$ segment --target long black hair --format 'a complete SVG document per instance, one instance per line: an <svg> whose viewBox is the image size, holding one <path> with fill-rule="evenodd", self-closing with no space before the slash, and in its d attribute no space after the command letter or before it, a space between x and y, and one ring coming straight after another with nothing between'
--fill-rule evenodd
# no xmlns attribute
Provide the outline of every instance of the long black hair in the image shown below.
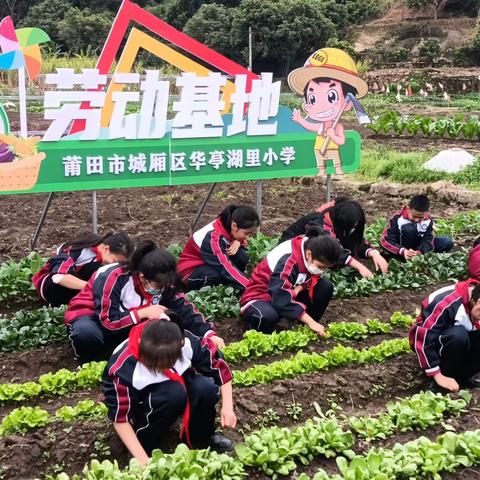
<svg viewBox="0 0 480 480"><path fill-rule="evenodd" d="M120 231L118 232L109 232L101 236L91 233L85 233L74 239L69 241L62 245L62 250L78 250L95 247L102 243L108 246L111 253L124 255L128 259L134 250L134 244L129 235L126 232Z"/></svg>
<svg viewBox="0 0 480 480"><path fill-rule="evenodd" d="M253 207L245 205L237 205L233 204L226 207L219 215L220 220L225 230L231 233L231 226L232 222L236 223L238 228L247 229L254 227L258 227L260 224L260 219L258 213Z"/></svg>
<svg viewBox="0 0 480 480"><path fill-rule="evenodd" d="M343 247L351 252L353 256L358 256L358 252L363 244L366 219L364 211L362 207L358 202L347 197L339 197L336 201L334 206L328 210L331 218L335 234ZM351 234L350 232L353 227L354 230Z"/></svg>
<svg viewBox="0 0 480 480"><path fill-rule="evenodd" d="M336 266L340 264L342 252L342 248L338 240L322 231L320 227L312 226L307 229L306 235L308 238L304 246L305 250L310 250L312 255L312 259L320 262L328 266Z"/></svg>
<svg viewBox="0 0 480 480"><path fill-rule="evenodd" d="M153 281L158 283L164 287L163 297L171 298L179 290L180 282L176 267L176 261L173 255L165 249L158 248L155 242L149 240L145 240L140 243L131 257L128 268L131 273L142 273L148 281Z"/></svg>

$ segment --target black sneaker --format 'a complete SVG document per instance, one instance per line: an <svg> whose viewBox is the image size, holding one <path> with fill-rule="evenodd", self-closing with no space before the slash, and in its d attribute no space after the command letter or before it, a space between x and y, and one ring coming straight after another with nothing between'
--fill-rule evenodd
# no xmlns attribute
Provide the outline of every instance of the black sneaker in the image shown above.
<svg viewBox="0 0 480 480"><path fill-rule="evenodd" d="M480 388L480 380L472 377L459 381L459 385L461 389L471 389Z"/></svg>
<svg viewBox="0 0 480 480"><path fill-rule="evenodd" d="M427 390L428 390L436 394L436 393L445 394L451 393L450 391L444 388L437 384L437 383L432 377L431 381L430 379L427 386Z"/></svg>
<svg viewBox="0 0 480 480"><path fill-rule="evenodd" d="M231 451L233 448L233 442L223 435L219 433L214 433L210 438L209 446L213 450L220 453L225 452Z"/></svg>

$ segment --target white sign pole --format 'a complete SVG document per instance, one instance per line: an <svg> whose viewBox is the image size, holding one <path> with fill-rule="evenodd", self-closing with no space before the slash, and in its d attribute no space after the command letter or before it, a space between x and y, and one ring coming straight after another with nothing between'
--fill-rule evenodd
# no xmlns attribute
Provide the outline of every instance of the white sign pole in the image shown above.
<svg viewBox="0 0 480 480"><path fill-rule="evenodd" d="M19 94L19 100L20 122L20 136L24 138L28 137L27 120L27 115L26 92L26 88L25 67L20 67L18 70Z"/></svg>
<svg viewBox="0 0 480 480"><path fill-rule="evenodd" d="M262 201L263 187L263 183L260 179L260 181L256 181L256 209L260 219L261 219L262 215ZM252 71L253 63L253 49L252 32L252 28L250 25L249 30L249 67L248 65L249 71Z"/></svg>

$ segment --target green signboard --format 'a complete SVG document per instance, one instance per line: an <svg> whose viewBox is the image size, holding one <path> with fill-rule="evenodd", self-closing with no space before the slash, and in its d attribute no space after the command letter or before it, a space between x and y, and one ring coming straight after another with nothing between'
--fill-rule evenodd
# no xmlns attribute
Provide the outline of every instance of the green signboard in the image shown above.
<svg viewBox="0 0 480 480"><path fill-rule="evenodd" d="M109 140L44 142L39 144L39 150L47 155L39 165L38 180L31 189L4 191L0 193L28 193L175 185L266 179L308 175L315 175L317 171L313 148L315 135L303 132L261 137L250 137L243 135L213 139L162 139L157 142L149 140ZM357 131L346 131L346 144L340 148L345 173L357 171L360 159L360 137ZM333 165L329 166L326 172L334 174Z"/></svg>

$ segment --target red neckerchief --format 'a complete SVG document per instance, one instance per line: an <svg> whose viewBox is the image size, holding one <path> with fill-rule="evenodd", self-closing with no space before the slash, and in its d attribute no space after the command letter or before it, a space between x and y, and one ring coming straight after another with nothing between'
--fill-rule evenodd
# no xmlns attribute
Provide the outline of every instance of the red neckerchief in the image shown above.
<svg viewBox="0 0 480 480"><path fill-rule="evenodd" d="M303 273L310 277L308 284L308 292L310 299L313 299L313 290L319 281L320 277L316 275L312 275L308 270L304 257L304 253L303 251L306 238L305 236L296 236L292 241L292 252L299 270L299 273Z"/></svg>
<svg viewBox="0 0 480 480"><path fill-rule="evenodd" d="M330 212L326 212L324 215L324 229L328 234L334 238L336 238L336 235L334 229L333 223L330 216Z"/></svg>
<svg viewBox="0 0 480 480"><path fill-rule="evenodd" d="M316 212L321 213L335 206L335 200L333 200L329 202L321 205L316 211Z"/></svg>
<svg viewBox="0 0 480 480"><path fill-rule="evenodd" d="M146 303L141 305L142 307L144 306L148 306L152 305L152 301L154 297L154 296L149 294L145 289L142 283L138 274L135 273L131 276L133 277L134 287L136 291L140 296L141 297L146 300Z"/></svg>
<svg viewBox="0 0 480 480"><path fill-rule="evenodd" d="M183 415L181 427L180 432L180 439L182 440L184 434L189 447L192 448L190 437L189 427L190 415L190 403L186 386L184 378L172 369L168 369L163 371L164 375L171 380L178 382L182 385L185 390L186 394L186 407Z"/></svg>
<svg viewBox="0 0 480 480"><path fill-rule="evenodd" d="M96 261L99 263L102 263L103 261L102 255L101 254L97 246L94 246L89 249L91 250L95 253L96 257Z"/></svg>
<svg viewBox="0 0 480 480"><path fill-rule="evenodd" d="M162 372L169 380L178 382L181 384L187 393L186 407L183 416L180 434L180 440L185 435L188 446L191 447L189 427L190 415L190 404L186 387L185 381L181 375L180 375L172 369L167 369ZM131 354L139 361L139 346L143 330L149 321L145 321L133 327L130 331L128 341L128 348Z"/></svg>

